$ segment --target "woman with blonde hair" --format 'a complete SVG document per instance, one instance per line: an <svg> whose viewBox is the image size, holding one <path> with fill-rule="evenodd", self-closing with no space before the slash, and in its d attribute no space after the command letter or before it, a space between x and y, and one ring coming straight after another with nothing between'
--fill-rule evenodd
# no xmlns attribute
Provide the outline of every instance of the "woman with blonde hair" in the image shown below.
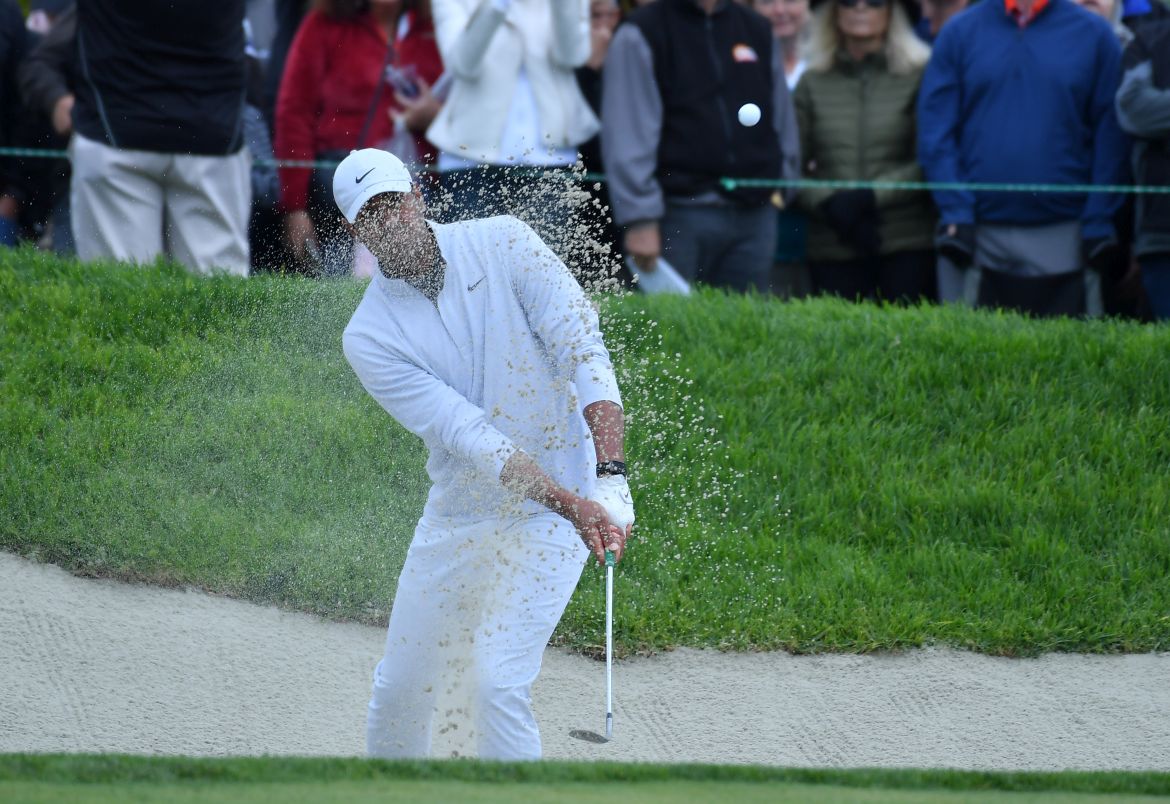
<svg viewBox="0 0 1170 804"><path fill-rule="evenodd" d="M906 11L897 0L830 0L819 10L813 22L807 68L798 85L794 97L806 177L818 179L864 181L922 181L922 173L916 158L915 106L921 77L930 51L914 34ZM935 213L930 196L922 191L878 188L841 189L810 188L801 191L799 202L810 214L808 249L810 278L815 291L844 297L909 301L936 298L935 259L933 244Z"/></svg>

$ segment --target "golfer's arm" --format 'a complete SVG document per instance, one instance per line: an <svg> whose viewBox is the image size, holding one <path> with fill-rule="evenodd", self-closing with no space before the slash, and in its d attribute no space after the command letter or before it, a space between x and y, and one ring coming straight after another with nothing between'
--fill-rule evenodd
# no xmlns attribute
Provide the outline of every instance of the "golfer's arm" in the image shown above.
<svg viewBox="0 0 1170 804"><path fill-rule="evenodd" d="M507 460L500 474L501 483L514 492L539 503L554 512L571 520L581 498L557 484L527 453L517 449ZM624 415L621 406L613 402L602 400L588 405L584 410L585 419L593 437L597 462L624 461Z"/></svg>
<svg viewBox="0 0 1170 804"><path fill-rule="evenodd" d="M613 461L625 462L624 441L624 413L621 406L612 401L600 400L586 406L583 411L584 416L593 438L598 463Z"/></svg>
<svg viewBox="0 0 1170 804"><path fill-rule="evenodd" d="M580 498L576 495L555 483L549 475L526 453L518 449L509 457L500 474L500 480L503 485L515 493L539 503L555 513L571 520Z"/></svg>

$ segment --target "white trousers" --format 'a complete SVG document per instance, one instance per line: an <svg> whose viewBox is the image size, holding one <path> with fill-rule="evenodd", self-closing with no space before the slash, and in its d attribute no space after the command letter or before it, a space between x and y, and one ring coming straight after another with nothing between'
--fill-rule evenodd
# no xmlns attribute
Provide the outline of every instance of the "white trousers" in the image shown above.
<svg viewBox="0 0 1170 804"><path fill-rule="evenodd" d="M432 755L432 739L436 731L449 743L458 731L456 742L486 759L511 760L540 759L541 737L531 707L530 689L539 672L544 649L571 596L589 554L572 525L551 513L515 520L492 519L469 525L449 526L420 521L407 554L390 617L384 656L375 669L367 720L367 749L371 756L386 758L420 758Z"/></svg>
<svg viewBox="0 0 1170 804"><path fill-rule="evenodd" d="M85 261L103 259L148 263L165 253L190 270L205 274L218 270L246 276L249 271L248 225L251 205L250 159L247 148L229 156L195 156L113 148L75 134L70 143L72 174L70 195L72 223L79 258Z"/></svg>

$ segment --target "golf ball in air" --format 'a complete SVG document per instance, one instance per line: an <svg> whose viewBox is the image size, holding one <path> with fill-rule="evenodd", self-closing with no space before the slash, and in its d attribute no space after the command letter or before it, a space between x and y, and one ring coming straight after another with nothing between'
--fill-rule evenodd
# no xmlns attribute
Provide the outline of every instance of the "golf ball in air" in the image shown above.
<svg viewBox="0 0 1170 804"><path fill-rule="evenodd" d="M739 108L738 113L738 120L740 124L746 127L751 127L756 125L761 119L761 111L759 106L753 103L746 103Z"/></svg>

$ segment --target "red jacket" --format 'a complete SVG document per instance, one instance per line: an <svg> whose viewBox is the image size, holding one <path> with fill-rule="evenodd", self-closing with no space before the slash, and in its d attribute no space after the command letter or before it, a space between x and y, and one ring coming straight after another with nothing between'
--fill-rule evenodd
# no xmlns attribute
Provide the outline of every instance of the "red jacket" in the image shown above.
<svg viewBox="0 0 1170 804"><path fill-rule="evenodd" d="M344 21L332 19L315 9L306 15L291 45L277 100L274 151L278 159L312 160L320 153L331 150L349 150L356 147L381 75L389 44L384 31L369 13ZM306 209L311 170L306 168L281 168L281 207L287 211ZM391 136L394 127L390 112L394 102L393 88L385 87L362 147L370 146Z"/></svg>

